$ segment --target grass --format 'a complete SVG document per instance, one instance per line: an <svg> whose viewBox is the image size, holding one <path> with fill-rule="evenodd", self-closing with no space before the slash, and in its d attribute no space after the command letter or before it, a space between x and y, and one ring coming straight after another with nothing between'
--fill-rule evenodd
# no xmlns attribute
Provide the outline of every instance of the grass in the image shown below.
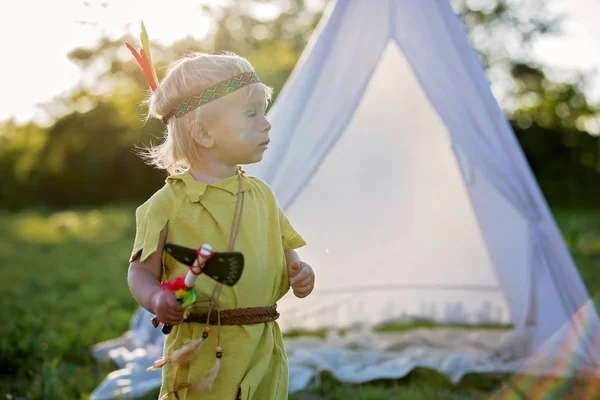
<svg viewBox="0 0 600 400"><path fill-rule="evenodd" d="M457 324L451 323L445 324L441 324L426 320L421 321L415 320L413 322L384 324L375 326L372 329L377 332L401 332L423 328L431 329L442 328L458 328L481 329L510 329L512 325L504 324ZM295 329L285 333L285 337L313 336L323 339L327 336L329 329L307 330L299 330ZM343 335L349 332L349 329L334 329L338 334Z"/></svg>
<svg viewBox="0 0 600 400"><path fill-rule="evenodd" d="M95 362L90 355L90 346L96 342L114 338L126 330L136 305L129 293L126 284L127 259L134 231L129 209L106 208L100 211L94 210L54 213L28 212L12 215L0 214L0 300L4 313L3 334L0 340L0 393L35 399L66 399L85 398L114 366Z"/></svg>
<svg viewBox="0 0 600 400"><path fill-rule="evenodd" d="M453 385L444 375L431 370L417 368L406 377L400 380L383 380L357 385L339 383L332 376L324 375L318 388L291 395L289 400L322 400L345 399L370 400L390 399L405 400L477 400L485 398L489 390L493 390L499 386L506 377L502 376L490 377L468 376L457 385Z"/></svg>
<svg viewBox="0 0 600 400"><path fill-rule="evenodd" d="M131 317L137 306L129 293L126 282L127 262L134 235L133 207L124 206L56 212L36 210L12 214L0 212L0 302L3 313L3 329L0 338L0 399L85 399L115 366L94 360L90 351L93 344L119 336L128 328ZM321 399L478 399L491 395L509 381L507 376L469 375L457 385L451 384L446 377L432 371L417 369L403 379L372 382L360 385L342 384L324 373L319 387L289 396L292 400ZM556 211L556 218L590 293L600 293L600 280L594 266L600 259L600 212ZM381 327L381 330L400 330L432 326L424 323ZM156 393L149 393L144 399L156 398ZM322 337L325 332L309 332Z"/></svg>

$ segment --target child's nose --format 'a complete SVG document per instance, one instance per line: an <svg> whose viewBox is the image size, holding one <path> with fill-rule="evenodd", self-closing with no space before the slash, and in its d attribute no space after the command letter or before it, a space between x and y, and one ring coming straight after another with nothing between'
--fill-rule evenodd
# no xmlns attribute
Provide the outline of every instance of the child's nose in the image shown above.
<svg viewBox="0 0 600 400"><path fill-rule="evenodd" d="M270 131L271 127L271 125L269 121L263 115L263 131Z"/></svg>

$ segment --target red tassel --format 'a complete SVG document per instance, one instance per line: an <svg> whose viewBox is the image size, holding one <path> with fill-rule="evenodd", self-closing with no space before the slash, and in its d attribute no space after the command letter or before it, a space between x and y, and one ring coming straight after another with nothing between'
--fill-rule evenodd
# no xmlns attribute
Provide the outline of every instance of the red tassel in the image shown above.
<svg viewBox="0 0 600 400"><path fill-rule="evenodd" d="M163 283L160 286L161 289L163 289L171 291L184 290L188 290L187 286L185 284L185 277L177 277L177 278L171 281Z"/></svg>

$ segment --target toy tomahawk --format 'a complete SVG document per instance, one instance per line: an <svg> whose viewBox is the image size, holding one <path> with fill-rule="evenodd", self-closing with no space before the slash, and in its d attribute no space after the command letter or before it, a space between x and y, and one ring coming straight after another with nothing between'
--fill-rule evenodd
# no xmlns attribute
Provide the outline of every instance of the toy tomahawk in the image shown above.
<svg viewBox="0 0 600 400"><path fill-rule="evenodd" d="M197 250L168 243L165 243L164 250L178 261L190 267L185 277L178 277L173 280L160 284L160 289L171 291L175 293L178 303L183 306L187 307L184 313L184 319L188 316L191 311L190 305L195 301L196 297L194 289L194 284L198 276L203 273L220 283L228 286L232 286L236 284L240 278L243 270L244 260L242 253L236 252L214 252L209 244L205 244ZM173 326L165 325L161 331L165 334L169 334ZM155 316L152 320L153 326L158 327L161 323Z"/></svg>

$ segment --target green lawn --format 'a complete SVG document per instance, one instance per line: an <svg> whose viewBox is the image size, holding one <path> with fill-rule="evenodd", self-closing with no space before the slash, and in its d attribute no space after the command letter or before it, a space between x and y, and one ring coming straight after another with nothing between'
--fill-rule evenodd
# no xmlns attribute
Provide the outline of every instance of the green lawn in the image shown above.
<svg viewBox="0 0 600 400"><path fill-rule="evenodd" d="M115 366L95 361L90 354L91 346L98 342L117 337L127 330L131 316L137 306L129 294L126 282L127 261L134 235L133 206L59 212L32 211L13 214L0 213L0 299L4 316L2 335L0 339L0 393L2 399L73 399L86 398ZM506 376L468 376L455 387L443 376L432 371L416 370L406 378L359 385L343 385L325 375L319 388L290 396L294 400L317 399L480 399L492 394L509 380ZM600 280L593 267L600 259L600 213L580 212L557 212L556 217L590 292L594 294L600 292ZM156 393L145 397L156 398Z"/></svg>

